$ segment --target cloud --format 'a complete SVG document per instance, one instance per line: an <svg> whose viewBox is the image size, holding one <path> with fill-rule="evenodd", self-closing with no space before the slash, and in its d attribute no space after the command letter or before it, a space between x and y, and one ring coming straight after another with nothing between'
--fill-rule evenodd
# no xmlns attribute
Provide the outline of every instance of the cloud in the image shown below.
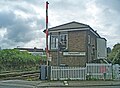
<svg viewBox="0 0 120 88"><path fill-rule="evenodd" d="M120 10L119 6L120 8L119 2L120 4L120 0L97 0L95 1L99 7L103 7L101 6L107 7L116 11L120 11Z"/></svg>
<svg viewBox="0 0 120 88"><path fill-rule="evenodd" d="M106 1L102 0L96 0L95 3L98 8L100 8L101 12L100 10L100 13L96 16L98 21L96 22L98 22L97 25L94 25L95 29L96 27L101 36L105 37L107 39L107 43L109 47L113 47L112 46L120 41L119 36L120 38L120 33L117 31L119 31L120 23L119 25L120 18L119 16L120 12L119 3L120 1L118 0L104 0Z"/></svg>
<svg viewBox="0 0 120 88"><path fill-rule="evenodd" d="M119 5L120 1L118 0L86 0L82 1L84 0L72 1L74 0L64 0L66 1L57 0L56 2L55 0L53 7L50 8L52 8L52 12L54 12L54 15L53 13L51 14L55 16L49 19L53 20L56 23L51 25L57 25L62 24L66 22L73 21L73 20L84 23L89 25L101 35L101 37L105 37L106 38L108 43L106 44L110 47L111 47L116 43L120 41L119 36L120 38L120 32L118 32L120 29L119 30L120 25L119 23L120 19L119 14L120 14L120 10ZM57 18L57 23L56 21Z"/></svg>
<svg viewBox="0 0 120 88"><path fill-rule="evenodd" d="M17 45L24 47L25 44L26 46L26 44L39 38L43 38L44 37L44 33L41 31L44 29L45 21L44 23L44 18L39 15L39 16L38 18L38 14L36 14L36 12L32 6L34 5L30 5L31 9L29 11L29 8L25 9L27 8L24 5L26 5L26 6L30 3L22 2L21 4L24 4L20 6L21 5L17 3L13 0L13 3L10 3L9 1L5 3L6 2L1 2L5 4L5 5L0 12L0 31L4 33L1 36L2 39L0 41L2 49L3 48L9 48L19 46ZM38 42L40 43L37 47L44 45L41 43L43 42ZM34 47L34 45L32 44L30 45ZM6 8L6 7L10 7L11 8ZM9 3L11 4L8 4Z"/></svg>
<svg viewBox="0 0 120 88"><path fill-rule="evenodd" d="M44 35L43 30L45 27L45 0L4 0L6 1L2 0L0 2L0 27L1 27L0 30L0 42L2 46L7 47L11 47L18 46L18 45L22 47L34 47L34 46L38 47L45 48L45 33ZM50 0L48 1L49 3L49 27L51 27L66 23L73 21L77 21L81 23L84 23L89 25L101 35L101 37L105 37L106 38L108 43L107 43L109 47L111 47L116 43L120 41L119 36L120 38L120 31L119 33L120 23L119 25L120 17L119 18L120 10L119 5L120 1L118 0L75 0L77 1L71 0Z"/></svg>
<svg viewBox="0 0 120 88"><path fill-rule="evenodd" d="M14 24L14 18L12 17L15 17L15 14L10 11L9 12L7 11L0 11L0 21L1 19L0 23L0 27L3 27L8 26Z"/></svg>

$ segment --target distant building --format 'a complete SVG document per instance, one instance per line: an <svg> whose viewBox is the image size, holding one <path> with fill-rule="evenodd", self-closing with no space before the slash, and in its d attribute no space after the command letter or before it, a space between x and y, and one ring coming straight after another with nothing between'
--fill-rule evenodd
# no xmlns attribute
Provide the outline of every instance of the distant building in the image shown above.
<svg viewBox="0 0 120 88"><path fill-rule="evenodd" d="M55 27L49 28L49 37L50 35L49 42L50 40L49 49L50 55L52 56L51 65L57 65L64 64L70 66L85 66L86 63L92 60L96 59L105 58L107 57L106 44L106 40L105 38L101 38L99 34L95 31L88 25L82 23L74 22L75 21L68 23L60 25ZM46 31L45 29L44 32Z"/></svg>
<svg viewBox="0 0 120 88"><path fill-rule="evenodd" d="M41 55L39 56L45 55L45 50L34 47L35 48L20 48L18 47L13 49L17 49L21 51L27 51L32 54L35 55Z"/></svg>

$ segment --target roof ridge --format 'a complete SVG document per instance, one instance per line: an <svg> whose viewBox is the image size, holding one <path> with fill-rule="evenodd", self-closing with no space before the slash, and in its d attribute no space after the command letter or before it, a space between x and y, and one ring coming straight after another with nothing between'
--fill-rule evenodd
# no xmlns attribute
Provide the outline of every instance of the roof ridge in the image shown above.
<svg viewBox="0 0 120 88"><path fill-rule="evenodd" d="M73 23L81 24L86 26L90 26L89 25L81 23L74 21L70 21L72 22L65 23L54 27L48 28L51 29L55 28L66 25Z"/></svg>

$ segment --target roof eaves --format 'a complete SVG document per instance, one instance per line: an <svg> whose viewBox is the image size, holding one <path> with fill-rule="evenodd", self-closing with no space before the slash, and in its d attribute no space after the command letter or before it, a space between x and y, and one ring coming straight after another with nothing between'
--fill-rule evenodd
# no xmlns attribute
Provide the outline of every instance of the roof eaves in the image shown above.
<svg viewBox="0 0 120 88"><path fill-rule="evenodd" d="M68 29L74 29L72 30L76 29L85 28L89 28L87 27L78 27L74 28L69 28L59 29L55 29L51 31L63 30L68 30L66 29L70 30Z"/></svg>
<svg viewBox="0 0 120 88"><path fill-rule="evenodd" d="M104 39L106 41L108 40L104 38L102 36L101 39Z"/></svg>
<svg viewBox="0 0 120 88"><path fill-rule="evenodd" d="M89 26L90 30L92 30L92 31L97 37L101 38L100 35Z"/></svg>
<svg viewBox="0 0 120 88"><path fill-rule="evenodd" d="M53 27L49 28L48 30L49 30L62 26L67 25L73 23L81 24L87 26L88 28L89 25L81 23L74 21L67 23ZM45 34L46 29L43 31ZM58 30L60 29L56 29L54 30ZM70 29L69 27L68 29ZM72 27L71 29L73 29ZM86 27L85 26L85 28L86 28ZM67 29L67 28L66 27L66 29ZM74 27L74 29L75 29L75 28Z"/></svg>

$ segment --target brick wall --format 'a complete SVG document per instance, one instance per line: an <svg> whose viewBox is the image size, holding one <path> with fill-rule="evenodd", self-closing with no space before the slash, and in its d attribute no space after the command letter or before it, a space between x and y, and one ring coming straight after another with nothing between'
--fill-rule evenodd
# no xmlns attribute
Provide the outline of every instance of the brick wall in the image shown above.
<svg viewBox="0 0 120 88"><path fill-rule="evenodd" d="M85 34L88 32L84 31L70 31L72 32L68 32L68 50L66 51L71 52L87 52L86 42L87 40L86 39L87 35ZM85 65L87 61L87 55L85 56L63 56L62 52L60 55L60 63L62 64L66 64L70 66L85 66ZM52 60L51 65L57 65L57 50L56 52L54 51L49 52L52 54Z"/></svg>
<svg viewBox="0 0 120 88"><path fill-rule="evenodd" d="M88 33L90 36L90 44L88 44L88 59L89 57L88 62L94 59L96 59L96 54L97 50L96 46L97 48L96 40L97 38L92 32L88 31ZM94 47L94 52L93 50Z"/></svg>
<svg viewBox="0 0 120 88"><path fill-rule="evenodd" d="M62 64L67 64L69 66L82 66L80 67L85 66L86 60L86 58L85 57L73 56L67 56L61 59L61 61Z"/></svg>
<svg viewBox="0 0 120 88"><path fill-rule="evenodd" d="M69 49L67 50L72 51L86 51L86 31L70 31L72 32L68 32L68 42L69 40L68 45Z"/></svg>

